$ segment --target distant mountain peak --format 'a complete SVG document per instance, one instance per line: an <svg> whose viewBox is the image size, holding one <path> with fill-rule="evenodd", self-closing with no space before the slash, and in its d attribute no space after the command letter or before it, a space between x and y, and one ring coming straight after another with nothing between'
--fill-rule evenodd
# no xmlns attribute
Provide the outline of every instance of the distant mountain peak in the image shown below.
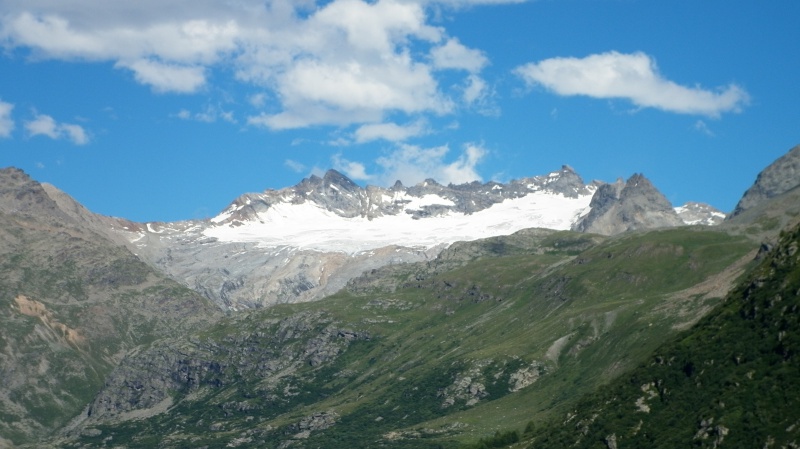
<svg viewBox="0 0 800 449"><path fill-rule="evenodd" d="M721 224L724 220L726 215L721 211L706 203L688 202L682 206L674 208L676 212L686 225L698 225L713 226Z"/></svg>
<svg viewBox="0 0 800 449"><path fill-rule="evenodd" d="M65 216L56 203L47 193L43 186L38 182L34 180L23 170L13 167L0 169L0 212L15 214L21 214L34 215L42 218L57 219L65 219Z"/></svg>
<svg viewBox="0 0 800 449"><path fill-rule="evenodd" d="M631 230L679 226L684 224L668 200L642 173L633 174L624 184L620 178L615 183L601 185L593 197L590 206L591 211L574 225L573 229L584 232L612 235Z"/></svg>

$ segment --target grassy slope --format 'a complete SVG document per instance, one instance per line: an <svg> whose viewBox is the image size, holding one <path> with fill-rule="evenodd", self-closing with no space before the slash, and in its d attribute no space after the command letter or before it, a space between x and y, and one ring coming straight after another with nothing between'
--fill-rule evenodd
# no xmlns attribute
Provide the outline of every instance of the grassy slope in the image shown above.
<svg viewBox="0 0 800 449"><path fill-rule="evenodd" d="M115 444L128 442L133 447L144 447L156 440L168 448L186 444L222 447L235 441L272 446L291 439L293 447L454 447L501 429L522 428L530 419L539 422L567 410L580 397L638 364L659 345L719 301L705 294L714 288L687 290L727 268L753 248L752 242L718 232L685 228L631 235L608 240L570 233L522 233L507 239L496 239L459 247L444 256L447 260L425 266L394 267L371 281L317 303L283 306L232 318L180 348L201 358L225 361L215 380L194 391L176 392L174 409L148 419L97 427L102 434L76 441L75 446L93 446L111 435ZM270 386L243 367L256 361L239 349L248 336L280 333L281 322L299 314L317 317L284 349L298 359L308 356L301 350L325 328L350 329L370 337L339 345L339 356L315 365L307 363ZM328 429L313 429L301 438L302 419L323 412L332 413L337 423ZM265 354L281 342L266 339L261 350L249 349L247 353ZM511 394L511 390L524 377L529 385ZM228 405L246 403L242 411ZM280 358L261 357L259 364Z"/></svg>
<svg viewBox="0 0 800 449"><path fill-rule="evenodd" d="M568 419L558 421L537 435L531 447L542 448L575 447L579 448L608 447L611 441L619 448L727 447L732 448L795 447L800 441L800 385L797 381L800 366L800 226L782 234L780 243L727 299L721 306L690 330L657 349L642 366L580 402Z"/></svg>

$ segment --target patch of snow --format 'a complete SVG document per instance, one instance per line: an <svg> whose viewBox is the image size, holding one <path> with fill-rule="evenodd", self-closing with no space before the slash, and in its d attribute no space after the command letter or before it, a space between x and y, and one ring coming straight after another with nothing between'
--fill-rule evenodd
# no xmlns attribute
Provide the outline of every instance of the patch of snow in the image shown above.
<svg viewBox="0 0 800 449"><path fill-rule="evenodd" d="M428 194L421 197L406 196L411 201L406 205L406 210L418 210L425 206L437 205L450 206L455 206L455 203L453 201L434 194Z"/></svg>

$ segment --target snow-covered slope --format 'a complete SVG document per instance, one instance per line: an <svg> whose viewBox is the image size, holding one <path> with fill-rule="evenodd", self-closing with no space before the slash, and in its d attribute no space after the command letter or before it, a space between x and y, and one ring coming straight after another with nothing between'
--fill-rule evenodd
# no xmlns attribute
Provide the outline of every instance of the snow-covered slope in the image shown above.
<svg viewBox="0 0 800 449"><path fill-rule="evenodd" d="M405 207L401 213L374 218L360 217L343 217L317 204L309 202L298 204L283 202L275 204L265 211L244 222L223 223L205 228L202 235L215 238L222 242L241 242L254 243L261 248L287 246L299 249L352 254L393 245L412 248L430 248L443 244L512 233L524 228L541 227L567 230L587 207L591 199L590 193L571 198L550 192L533 192L523 197L507 199L488 208L469 214L463 212L447 211L441 214L424 218L415 218L414 213L427 206L453 206L452 201L437 195L428 194L421 197L398 196L403 200L391 197L390 201L405 201ZM211 220L218 224L226 214Z"/></svg>
<svg viewBox="0 0 800 449"><path fill-rule="evenodd" d="M442 186L432 179L408 188L397 182L392 188L361 187L333 169L321 177L313 176L290 188L242 195L216 217L202 221L138 224L122 221L116 228L136 254L172 277L201 292L226 309L266 306L277 303L315 300L339 290L351 279L366 271L389 264L423 261L434 257L451 243L509 234L528 228L571 229L590 212L591 199L601 183L586 184L572 168L565 166L556 172L502 184L494 182Z"/></svg>

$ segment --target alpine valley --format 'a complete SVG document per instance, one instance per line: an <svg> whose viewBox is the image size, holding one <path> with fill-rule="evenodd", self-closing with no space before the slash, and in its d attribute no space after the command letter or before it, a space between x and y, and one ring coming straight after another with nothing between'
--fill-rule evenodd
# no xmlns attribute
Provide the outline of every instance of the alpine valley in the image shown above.
<svg viewBox="0 0 800 449"><path fill-rule="evenodd" d="M52 185L40 184L15 167L0 170L0 421L0 447L117 448L539 448L596 447L612 449L652 447L800 448L800 323L800 145L764 169L730 215L698 202L675 207L641 173L610 183L583 180L571 167L503 184L494 182L444 186L431 179L414 186L361 187L334 170L284 189L242 195L212 219L167 223L142 223L94 214Z"/></svg>

